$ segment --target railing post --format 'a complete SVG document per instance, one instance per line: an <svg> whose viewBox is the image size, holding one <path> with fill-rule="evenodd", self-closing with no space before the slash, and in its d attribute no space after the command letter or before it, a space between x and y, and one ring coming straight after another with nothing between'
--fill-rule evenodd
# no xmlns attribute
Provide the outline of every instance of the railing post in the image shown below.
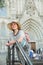
<svg viewBox="0 0 43 65"><path fill-rule="evenodd" d="M14 65L14 44L12 47L12 65Z"/></svg>
<svg viewBox="0 0 43 65"><path fill-rule="evenodd" d="M7 61L7 65L11 65L11 50L9 45L8 47L8 52L6 60L7 60L6 63ZM9 41L8 42L9 44Z"/></svg>
<svg viewBox="0 0 43 65"><path fill-rule="evenodd" d="M9 48L8 53L9 65L11 65L11 52L10 47L9 45L8 50Z"/></svg>

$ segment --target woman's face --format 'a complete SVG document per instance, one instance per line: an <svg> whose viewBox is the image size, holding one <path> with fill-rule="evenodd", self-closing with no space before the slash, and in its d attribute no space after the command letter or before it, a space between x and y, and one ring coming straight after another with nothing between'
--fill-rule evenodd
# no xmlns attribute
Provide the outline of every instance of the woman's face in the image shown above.
<svg viewBox="0 0 43 65"><path fill-rule="evenodd" d="M18 29L18 25L16 23L12 23L12 29L14 30Z"/></svg>

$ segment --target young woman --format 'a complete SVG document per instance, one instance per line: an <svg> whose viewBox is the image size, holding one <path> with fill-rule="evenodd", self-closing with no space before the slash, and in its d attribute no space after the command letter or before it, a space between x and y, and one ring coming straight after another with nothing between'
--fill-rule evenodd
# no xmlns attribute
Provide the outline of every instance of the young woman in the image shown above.
<svg viewBox="0 0 43 65"><path fill-rule="evenodd" d="M10 22L12 23L8 23L8 27L12 32L10 35L10 39L9 43L6 43L7 47L8 46L12 45L16 43L17 40L18 42L19 43L20 43L24 50L27 51L29 50L29 46L27 41L26 38L25 34L23 30L21 30L21 26L20 23L19 23L15 21Z"/></svg>

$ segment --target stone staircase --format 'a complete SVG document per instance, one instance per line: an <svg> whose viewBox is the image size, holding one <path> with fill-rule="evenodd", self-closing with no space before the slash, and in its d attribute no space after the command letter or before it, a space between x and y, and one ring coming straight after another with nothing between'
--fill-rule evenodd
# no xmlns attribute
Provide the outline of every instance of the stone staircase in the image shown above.
<svg viewBox="0 0 43 65"><path fill-rule="evenodd" d="M6 65L6 55L7 54L4 53L0 54L0 65ZM31 60L33 64L34 65L43 65L43 60L37 60L31 59Z"/></svg>
<svg viewBox="0 0 43 65"><path fill-rule="evenodd" d="M33 64L34 65L43 65L43 60L35 60L31 59L31 60Z"/></svg>

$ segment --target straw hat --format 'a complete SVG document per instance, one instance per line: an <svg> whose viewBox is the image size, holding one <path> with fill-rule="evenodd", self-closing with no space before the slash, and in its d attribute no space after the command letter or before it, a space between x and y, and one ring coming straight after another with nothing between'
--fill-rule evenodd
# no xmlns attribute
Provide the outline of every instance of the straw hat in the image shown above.
<svg viewBox="0 0 43 65"><path fill-rule="evenodd" d="M13 23L17 24L18 28L19 31L21 28L21 24L20 23L16 21L12 21L12 22L7 24L7 26L10 30L14 30L12 29L12 25Z"/></svg>

